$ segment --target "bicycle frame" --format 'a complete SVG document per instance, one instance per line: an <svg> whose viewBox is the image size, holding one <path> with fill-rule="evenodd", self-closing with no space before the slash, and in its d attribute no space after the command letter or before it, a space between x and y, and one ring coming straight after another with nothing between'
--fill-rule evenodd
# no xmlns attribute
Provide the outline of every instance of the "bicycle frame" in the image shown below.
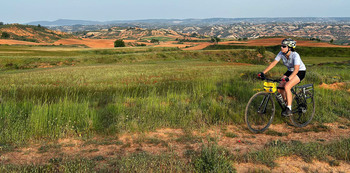
<svg viewBox="0 0 350 173"><path fill-rule="evenodd" d="M274 96L277 101L279 105L282 109L283 110L287 109L286 108L286 106L280 101L275 93L270 93L266 96L265 96L260 104L259 108L258 109L258 113L266 113L266 108L269 100L271 96L271 95L275 95ZM260 109L263 108L262 110Z"/></svg>
<svg viewBox="0 0 350 173"><path fill-rule="evenodd" d="M297 110L293 110L293 113L297 113L298 112L300 107L304 107L306 109L302 111L305 111L307 108L306 99L308 99L308 97L306 97L306 91L308 91L312 90L312 94L314 94L313 85L314 84L305 84L307 85L299 86L293 86L291 90L292 93L296 99L298 105L298 109ZM266 108L268 101L270 98L272 94L273 94L279 105L283 111L286 109L286 104L285 106L279 98L278 98L276 94L279 91L277 91L273 93L269 93L265 98L264 97L259 107L258 112L259 113L266 113ZM302 89L303 97L297 94L297 90L298 88ZM281 81L282 80L278 80L266 79L268 81L277 82L277 83ZM312 89L309 88L311 87ZM278 88L281 89L283 88ZM260 109L263 108L262 110Z"/></svg>

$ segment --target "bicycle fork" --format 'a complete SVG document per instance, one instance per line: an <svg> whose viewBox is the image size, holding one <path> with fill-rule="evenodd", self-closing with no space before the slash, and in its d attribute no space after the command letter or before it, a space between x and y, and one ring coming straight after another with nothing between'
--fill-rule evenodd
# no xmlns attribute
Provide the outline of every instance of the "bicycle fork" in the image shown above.
<svg viewBox="0 0 350 173"><path fill-rule="evenodd" d="M266 112L266 108L269 100L271 96L269 93L267 96L265 96L259 106L258 111L259 114L265 114Z"/></svg>

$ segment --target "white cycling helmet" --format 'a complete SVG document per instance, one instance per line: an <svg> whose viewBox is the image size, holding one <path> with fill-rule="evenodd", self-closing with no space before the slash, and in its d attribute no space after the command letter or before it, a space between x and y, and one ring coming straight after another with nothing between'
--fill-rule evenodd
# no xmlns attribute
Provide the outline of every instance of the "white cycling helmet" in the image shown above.
<svg viewBox="0 0 350 173"><path fill-rule="evenodd" d="M281 42L282 45L287 45L289 47L294 49L296 46L296 41L292 40L294 39L289 38L287 39L282 40L282 44Z"/></svg>

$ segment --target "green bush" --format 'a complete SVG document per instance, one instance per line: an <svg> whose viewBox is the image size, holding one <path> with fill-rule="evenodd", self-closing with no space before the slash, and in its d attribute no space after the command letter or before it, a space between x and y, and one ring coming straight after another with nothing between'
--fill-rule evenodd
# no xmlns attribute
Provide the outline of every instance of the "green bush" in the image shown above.
<svg viewBox="0 0 350 173"><path fill-rule="evenodd" d="M153 39L155 38L151 39L150 43L151 42L152 43L158 43L159 45L159 40L157 39Z"/></svg>
<svg viewBox="0 0 350 173"><path fill-rule="evenodd" d="M212 145L208 146L205 146L202 150L199 156L195 159L193 165L194 163L195 169L199 172L236 172L235 168L233 167L229 158L229 156L228 152L221 148L220 148L216 145Z"/></svg>
<svg viewBox="0 0 350 173"><path fill-rule="evenodd" d="M10 38L10 34L6 32L3 32L1 36L2 39L5 39Z"/></svg>
<svg viewBox="0 0 350 173"><path fill-rule="evenodd" d="M114 42L114 47L125 47L125 44L123 40L121 39L119 39Z"/></svg>
<svg viewBox="0 0 350 173"><path fill-rule="evenodd" d="M216 44L220 41L222 40L216 36L211 38L211 42L216 43Z"/></svg>

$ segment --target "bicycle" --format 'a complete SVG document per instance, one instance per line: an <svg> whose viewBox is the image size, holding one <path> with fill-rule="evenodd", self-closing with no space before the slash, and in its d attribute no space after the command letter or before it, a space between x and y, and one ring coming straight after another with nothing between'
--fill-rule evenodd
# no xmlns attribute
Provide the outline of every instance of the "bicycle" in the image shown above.
<svg viewBox="0 0 350 173"><path fill-rule="evenodd" d="M266 78L264 84L264 91L254 94L250 99L246 107L245 112L245 121L250 131L254 133L261 133L265 131L271 124L273 120L275 113L275 103L273 97L273 95L279 104L283 111L287 108L281 94L277 92L277 89L285 89L277 87L278 83L281 81L280 79L276 80ZM310 123L315 113L314 89L313 84L308 84L300 86L294 86L291 90L293 95L292 110L292 115L289 117L293 125L297 127L304 127Z"/></svg>

